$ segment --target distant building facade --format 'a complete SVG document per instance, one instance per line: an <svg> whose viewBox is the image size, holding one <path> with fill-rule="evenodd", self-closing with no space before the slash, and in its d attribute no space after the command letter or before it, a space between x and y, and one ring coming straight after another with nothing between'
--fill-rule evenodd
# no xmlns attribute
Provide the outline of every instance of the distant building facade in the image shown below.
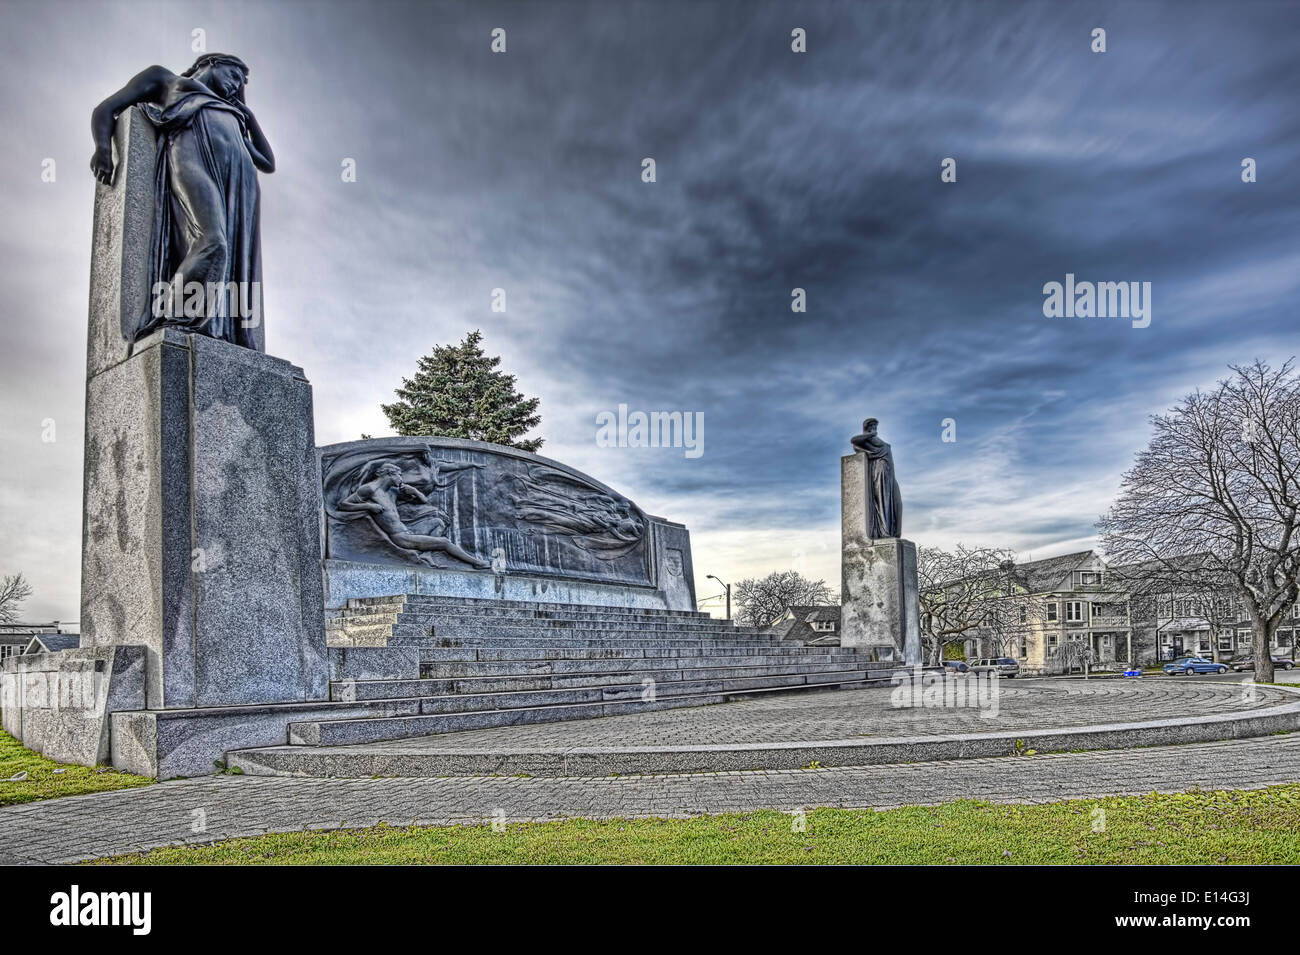
<svg viewBox="0 0 1300 955"><path fill-rule="evenodd" d="M1221 663L1252 652L1253 633L1248 616L1240 601L1230 598L1220 598L1207 608L1207 597L1172 587L1136 603L1135 623L1142 636L1145 661L1162 662L1188 655L1201 656ZM1300 602L1289 612L1276 632L1270 651L1276 656L1295 658L1300 627Z"/></svg>
<svg viewBox="0 0 1300 955"><path fill-rule="evenodd" d="M1093 665L1113 666L1135 661L1135 646L1128 593L1112 586L1108 566L1096 551L1090 550L1009 566L1006 593L997 599L1007 599L1019 607L1019 624L998 637L975 636L963 643L966 659L1010 656L1018 660L1022 673L1029 675L1061 672L1079 666L1085 658ZM1066 649L1069 644L1077 644L1081 649Z"/></svg>
<svg viewBox="0 0 1300 955"><path fill-rule="evenodd" d="M0 662L8 657L30 652L28 648L35 638L47 635L62 636L77 636L75 629L67 624L61 624L58 620L50 623L29 623L13 622L0 624ZM68 629L73 629L73 633L68 633Z"/></svg>
<svg viewBox="0 0 1300 955"><path fill-rule="evenodd" d="M1130 567L1111 567L1092 549L1017 565L1010 570L1012 600L1024 604L1019 631L997 640L973 638L963 645L967 659L1007 655L1016 657L1024 673L1055 673L1071 667L1077 656L1063 649L1069 643L1080 643L1090 650L1091 665L1156 664L1190 654L1224 662L1251 651L1253 633L1241 600L1227 595L1210 599L1175 586L1136 597L1125 580L1143 576ZM1274 655L1296 659L1300 636L1300 606L1297 602L1279 628L1270 649Z"/></svg>

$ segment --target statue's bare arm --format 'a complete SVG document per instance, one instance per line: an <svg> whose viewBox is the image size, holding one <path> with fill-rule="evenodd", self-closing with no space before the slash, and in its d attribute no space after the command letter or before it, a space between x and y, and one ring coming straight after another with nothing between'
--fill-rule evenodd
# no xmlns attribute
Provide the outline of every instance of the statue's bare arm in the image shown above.
<svg viewBox="0 0 1300 955"><path fill-rule="evenodd" d="M245 126L247 133L246 142L255 167L260 171L266 173L273 173L275 169L275 161L272 149L252 111L246 106L244 88L240 87L237 99L245 120Z"/></svg>
<svg viewBox="0 0 1300 955"><path fill-rule="evenodd" d="M95 151L90 164L96 179L106 184L111 183L113 171L112 146L112 137L117 116L126 109L140 102L161 103L176 75L164 67L155 65L147 68L131 79L126 85L99 104L91 114L92 135L95 145Z"/></svg>
<svg viewBox="0 0 1300 955"><path fill-rule="evenodd" d="M427 496L417 488L409 484L402 484L399 491L415 499L420 503L427 504L428 500Z"/></svg>
<svg viewBox="0 0 1300 955"><path fill-rule="evenodd" d="M358 492L340 501L338 506L341 510L354 511L363 511L373 513L381 513L384 509L382 505L372 500L366 499Z"/></svg>

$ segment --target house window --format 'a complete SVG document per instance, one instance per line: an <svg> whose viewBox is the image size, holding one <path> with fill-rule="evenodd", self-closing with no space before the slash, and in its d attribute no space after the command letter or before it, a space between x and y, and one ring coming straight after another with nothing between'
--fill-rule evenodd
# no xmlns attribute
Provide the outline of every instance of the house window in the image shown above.
<svg viewBox="0 0 1300 955"><path fill-rule="evenodd" d="M1052 601L1046 604L1046 622L1057 622L1059 618L1059 603L1055 601Z"/></svg>
<svg viewBox="0 0 1300 955"><path fill-rule="evenodd" d="M1019 623L1023 624L1027 623L1027 607L1021 606L1018 613Z"/></svg>
<svg viewBox="0 0 1300 955"><path fill-rule="evenodd" d="M1082 622L1084 618L1083 610L1084 606L1083 602L1079 601L1066 601L1066 622Z"/></svg>
<svg viewBox="0 0 1300 955"><path fill-rule="evenodd" d="M1250 648L1252 643L1252 631L1248 630L1237 630L1238 647L1245 649Z"/></svg>
<svg viewBox="0 0 1300 955"><path fill-rule="evenodd" d="M1233 649L1233 638L1231 632L1221 633L1218 638L1218 649L1221 651L1229 651Z"/></svg>
<svg viewBox="0 0 1300 955"><path fill-rule="evenodd" d="M1058 644L1058 634L1049 634L1047 638L1047 643L1048 647L1054 650Z"/></svg>
<svg viewBox="0 0 1300 955"><path fill-rule="evenodd" d="M1101 582L1101 574L1098 572L1080 572L1080 584L1086 586L1099 585Z"/></svg>
<svg viewBox="0 0 1300 955"><path fill-rule="evenodd" d="M1028 652L1027 639L1023 637L1020 639L1019 650L1019 656L1023 659L1027 658Z"/></svg>

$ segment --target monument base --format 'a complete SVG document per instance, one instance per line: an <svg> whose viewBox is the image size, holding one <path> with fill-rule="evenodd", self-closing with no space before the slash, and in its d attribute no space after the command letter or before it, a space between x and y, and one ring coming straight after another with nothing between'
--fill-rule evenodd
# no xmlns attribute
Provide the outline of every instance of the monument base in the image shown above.
<svg viewBox="0 0 1300 955"><path fill-rule="evenodd" d="M114 710L139 709L145 705L144 652L142 647L112 646L12 656L0 664L0 710L4 729L26 748L60 762L91 766L108 761L110 754L109 717Z"/></svg>
<svg viewBox="0 0 1300 955"><path fill-rule="evenodd" d="M300 369L287 361L199 335L166 328L137 343L130 357L92 373L87 385L87 403L81 617L83 647L144 646L146 708L151 709L202 707L322 700L327 694L320 549L320 497L312 418L311 390Z"/></svg>
<svg viewBox="0 0 1300 955"><path fill-rule="evenodd" d="M875 660L913 665L921 663L921 651L916 547L913 542L899 538L859 539L846 542L842 553L841 646L872 649Z"/></svg>

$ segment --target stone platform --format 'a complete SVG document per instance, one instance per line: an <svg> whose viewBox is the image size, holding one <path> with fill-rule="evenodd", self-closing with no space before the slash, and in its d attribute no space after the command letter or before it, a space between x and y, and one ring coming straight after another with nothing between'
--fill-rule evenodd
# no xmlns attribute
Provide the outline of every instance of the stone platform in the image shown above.
<svg viewBox="0 0 1300 955"><path fill-rule="evenodd" d="M997 714L985 717L978 708L898 709L892 705L893 689L881 687L741 701L720 705L533 726L511 726L360 745L307 747L285 745L228 753L228 762L247 774L355 777L503 775L558 776L790 770L813 766L850 766L1014 755L1019 748L1052 751L1111 749L1263 736L1300 728L1300 691L1254 686L1254 700L1244 700L1242 687L1235 683L1148 678L1127 681L1103 678L1088 681L1064 679L1003 681L999 685Z"/></svg>
<svg viewBox="0 0 1300 955"><path fill-rule="evenodd" d="M328 699L274 704L112 713L112 759L117 768L165 779L207 773L230 751L284 745L304 749L405 739L433 734L637 714L726 702L739 697L887 685L896 669L851 648L808 646L695 612L528 601L493 600L416 594L352 600L329 619L325 628L330 678Z"/></svg>

